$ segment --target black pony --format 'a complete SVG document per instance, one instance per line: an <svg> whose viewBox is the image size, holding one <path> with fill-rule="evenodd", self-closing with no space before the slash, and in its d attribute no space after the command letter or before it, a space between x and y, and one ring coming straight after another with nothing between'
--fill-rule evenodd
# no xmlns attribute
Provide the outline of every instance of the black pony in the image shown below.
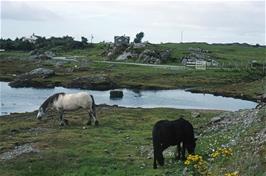
<svg viewBox="0 0 266 176"><path fill-rule="evenodd" d="M188 153L190 154L194 154L195 148L196 146L193 127L190 122L182 118L173 121L163 120L159 121L154 125L152 133L153 142L154 154L154 161L153 168L156 169L157 165L156 161L158 161L159 165L163 166L164 162L163 151L170 146L172 146L176 145L177 147L177 153L178 151L176 158L179 159L185 160L185 150L187 149Z"/></svg>

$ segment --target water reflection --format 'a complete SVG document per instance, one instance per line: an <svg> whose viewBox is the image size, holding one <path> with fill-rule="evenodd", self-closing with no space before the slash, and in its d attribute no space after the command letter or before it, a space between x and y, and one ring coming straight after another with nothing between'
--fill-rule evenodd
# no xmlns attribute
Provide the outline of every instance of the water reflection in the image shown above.
<svg viewBox="0 0 266 176"><path fill-rule="evenodd" d="M249 101L238 99L219 96L215 96L210 94L192 93L177 89L178 90L165 90L153 91L145 90L147 91L136 90L122 89L124 95L122 99L110 99L110 91L104 91L82 90L87 92L93 95L97 104L117 105L127 107L135 107L150 108L163 107L183 109L209 109L226 110L233 111L241 109L245 109L254 108L256 105L256 103ZM53 89L45 89L23 88L12 88L8 86L8 83L4 82L0 82L1 86L1 98L0 96L1 105L0 109L2 115L8 114L12 112L28 112L32 111L37 110L40 105L46 98L55 93L61 92L72 93L82 91L79 89L69 89L61 87L57 87Z"/></svg>

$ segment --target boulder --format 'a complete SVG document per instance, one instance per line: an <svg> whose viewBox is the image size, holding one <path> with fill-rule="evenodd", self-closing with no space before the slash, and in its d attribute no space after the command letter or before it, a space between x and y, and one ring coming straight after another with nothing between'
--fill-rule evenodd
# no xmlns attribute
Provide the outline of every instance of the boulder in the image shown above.
<svg viewBox="0 0 266 176"><path fill-rule="evenodd" d="M160 58L162 62L166 62L170 57L170 51L168 50L164 50L166 51L160 52Z"/></svg>
<svg viewBox="0 0 266 176"><path fill-rule="evenodd" d="M41 53L39 51L35 49L35 50L30 51L29 53L31 56L35 55L39 55Z"/></svg>
<svg viewBox="0 0 266 176"><path fill-rule="evenodd" d="M88 89L95 90L105 90L114 89L118 87L117 84L108 77L104 75L100 75L102 76L88 76L80 77L76 78L71 81L70 82L67 86L67 87L76 88Z"/></svg>
<svg viewBox="0 0 266 176"><path fill-rule="evenodd" d="M29 52L30 56L29 58L31 59L35 59L48 60L53 58L54 56L55 58L55 53L54 53L51 51L49 51L41 52L37 50L33 50Z"/></svg>
<svg viewBox="0 0 266 176"><path fill-rule="evenodd" d="M110 59L114 59L118 56L120 55L126 50L127 46L123 45L119 46L121 45L117 46L114 46L109 48L107 52L107 57Z"/></svg>
<svg viewBox="0 0 266 176"><path fill-rule="evenodd" d="M139 62L149 64L159 64L161 63L160 56L161 55L157 54L154 50L146 49L139 55L138 60Z"/></svg>
<svg viewBox="0 0 266 176"><path fill-rule="evenodd" d="M144 43L133 43L133 48L136 49L143 48L147 45Z"/></svg>
<svg viewBox="0 0 266 176"><path fill-rule="evenodd" d="M266 103L266 93L262 95L261 98L261 102L262 102Z"/></svg>
<svg viewBox="0 0 266 176"><path fill-rule="evenodd" d="M49 57L51 58L56 56L54 52L50 51L45 51L44 54Z"/></svg>
<svg viewBox="0 0 266 176"><path fill-rule="evenodd" d="M41 87L50 88L55 86L53 85L45 83L47 82L42 81L34 80L34 78L47 78L55 75L55 71L50 69L40 68L36 68L38 69L35 69L30 72L17 76L15 80L10 82L9 85L9 86L14 87Z"/></svg>
<svg viewBox="0 0 266 176"><path fill-rule="evenodd" d="M216 123L222 120L222 118L218 116L217 117L213 117L210 121L212 123Z"/></svg>
<svg viewBox="0 0 266 176"><path fill-rule="evenodd" d="M123 91L121 90L111 90L110 93L110 99L119 99L117 98L121 99L123 96Z"/></svg>
<svg viewBox="0 0 266 176"><path fill-rule="evenodd" d="M39 77L47 78L51 76L54 76L55 75L55 71L50 69L42 68L39 68L35 69L31 71L28 73L26 73L27 75Z"/></svg>
<svg viewBox="0 0 266 176"><path fill-rule="evenodd" d="M192 112L191 114L192 118L199 118L200 117L200 113L198 112Z"/></svg>
<svg viewBox="0 0 266 176"><path fill-rule="evenodd" d="M27 87L42 88L53 88L56 86L50 83L47 83L43 81L39 81L32 79L16 79L16 80L9 82L8 86L9 85L11 87L18 88L23 87Z"/></svg>
<svg viewBox="0 0 266 176"><path fill-rule="evenodd" d="M53 58L45 54L40 54L38 57L38 59L44 60L48 60Z"/></svg>
<svg viewBox="0 0 266 176"><path fill-rule="evenodd" d="M133 57L131 53L132 52L125 52L123 53L116 58L117 61L124 61Z"/></svg>

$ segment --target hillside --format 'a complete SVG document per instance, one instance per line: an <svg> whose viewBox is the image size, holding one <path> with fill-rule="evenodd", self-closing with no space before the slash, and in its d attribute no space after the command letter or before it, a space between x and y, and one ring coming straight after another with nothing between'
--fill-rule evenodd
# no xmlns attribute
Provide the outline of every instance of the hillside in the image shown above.
<svg viewBox="0 0 266 176"><path fill-rule="evenodd" d="M6 51L0 53L0 80L5 81L13 81L20 78L19 76L37 68L47 68L55 71L55 76L44 78L40 77L27 80L27 84L22 86L45 87L63 86L66 87L83 87L89 89L97 89L97 85L103 85L101 89L120 88L157 89L165 89L186 88L194 92L201 92L227 96L238 97L251 100L257 100L265 91L265 47L240 44L211 44L202 43L162 44L148 44L143 48L139 49L139 53L145 50L153 50L159 52L168 50L170 53L169 57L164 64L178 65L182 65L180 58L188 54L192 48L208 52L208 57L214 58L218 62L218 66L207 68L207 70L196 70L190 67L184 67L184 69L160 69L144 66L116 64L114 59L111 63L103 63L100 61L111 60L103 54L107 50L108 44L100 43L88 46L84 49L60 50L53 49L58 59L39 59L32 56L30 52L14 51ZM82 84L77 85L76 82L83 82L87 80L94 82L94 87ZM134 62L134 57L124 62Z"/></svg>

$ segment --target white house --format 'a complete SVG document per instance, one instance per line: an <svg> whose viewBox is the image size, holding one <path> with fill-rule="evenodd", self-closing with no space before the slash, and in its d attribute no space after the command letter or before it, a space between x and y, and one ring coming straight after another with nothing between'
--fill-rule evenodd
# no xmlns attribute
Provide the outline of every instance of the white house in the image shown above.
<svg viewBox="0 0 266 176"><path fill-rule="evenodd" d="M30 37L22 37L22 41L29 41L31 43L35 43L36 39L37 41L38 36L33 33Z"/></svg>

